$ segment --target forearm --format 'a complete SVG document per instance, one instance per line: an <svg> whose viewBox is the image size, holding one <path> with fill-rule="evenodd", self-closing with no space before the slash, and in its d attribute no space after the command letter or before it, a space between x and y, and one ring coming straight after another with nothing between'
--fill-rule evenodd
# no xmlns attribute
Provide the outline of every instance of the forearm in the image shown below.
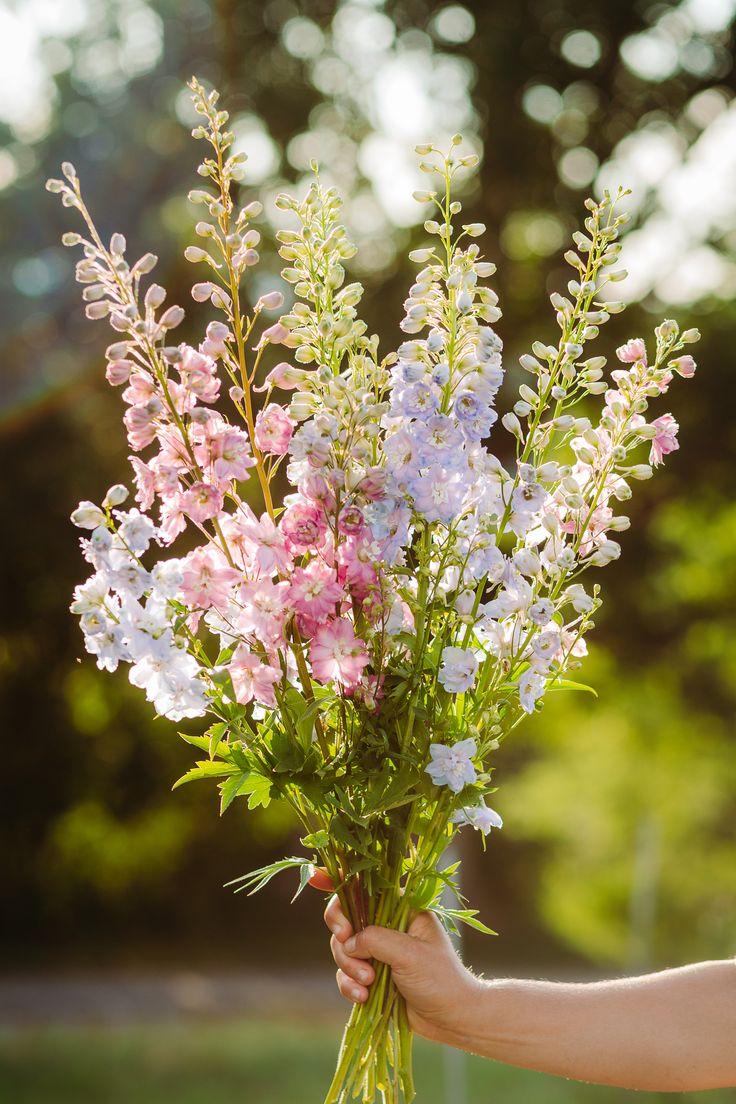
<svg viewBox="0 0 736 1104"><path fill-rule="evenodd" d="M443 1042L514 1065L578 1080L651 1091L689 1091L736 1086L736 961L703 963L636 978L588 984L566 984L534 981L498 980L477 983L462 1030L445 1034Z"/></svg>

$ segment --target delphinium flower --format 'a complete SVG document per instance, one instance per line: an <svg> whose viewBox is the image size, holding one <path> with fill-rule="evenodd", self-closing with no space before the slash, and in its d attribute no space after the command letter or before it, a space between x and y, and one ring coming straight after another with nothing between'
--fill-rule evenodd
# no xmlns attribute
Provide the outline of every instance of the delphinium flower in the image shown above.
<svg viewBox="0 0 736 1104"><path fill-rule="evenodd" d="M129 491L117 483L99 505L86 500L72 513L92 575L76 588L72 605L97 666L113 672L122 663L159 713L173 720L210 716L207 733L184 737L208 756L181 779L215 778L223 811L239 796L253 806L284 799L304 826L306 856L287 859L239 880L242 888L261 888L277 871L297 867L302 888L317 864L325 869L355 927L378 922L405 929L413 908L432 908L451 930L461 921L486 930L458 892L455 867L441 868L441 856L455 833L468 825L485 835L503 821L485 802L492 792L493 754L505 737L581 664L600 595L583 575L618 558L631 490L679 446L677 421L667 412L648 420L649 405L697 369L685 347L700 336L667 320L656 329L653 347L637 336L617 348L619 366L606 375L606 357L588 349L612 314L624 309L607 288L619 280L620 193L587 201L587 217L565 258L574 273L565 290L550 296L559 332L556 342L537 341L519 362L527 377L514 404L500 419L496 406L503 375L498 299L488 282L496 269L479 248L484 225L462 221L458 188L477 160L462 154L458 135L445 153L430 144L418 148L422 170L438 185L415 196L431 213L424 226L429 241L409 254L418 269L405 303L398 349L384 357L358 314L363 289L345 271L355 250L340 220L341 200L318 172L302 200L283 194L275 202L292 223L277 233L285 285L249 300L248 278L259 259L258 203L236 201L246 167L216 96L194 80L190 87L201 122L193 133L207 148L190 201L203 213L185 257L205 270L191 289L203 339L172 340L185 315L149 277L157 261L150 253L130 264L121 234L104 244L86 208L73 166L49 186L83 217L86 233L65 235L65 244L83 246L77 271L90 319L108 319L116 335L107 352L107 379L122 391L137 505L123 510ZM373 1100L378 1087L389 1104L413 1097L407 1013L385 967L379 965L369 1001L352 1013L327 1104ZM490 449L502 434L511 435L515 461L507 468ZM460 908L449 909L440 896L447 886L458 895ZM275 500L274 479L284 476L289 490Z"/></svg>

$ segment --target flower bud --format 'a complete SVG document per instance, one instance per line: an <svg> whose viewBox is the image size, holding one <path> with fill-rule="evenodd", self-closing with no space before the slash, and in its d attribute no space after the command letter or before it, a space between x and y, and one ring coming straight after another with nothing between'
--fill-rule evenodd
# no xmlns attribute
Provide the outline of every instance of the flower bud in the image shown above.
<svg viewBox="0 0 736 1104"><path fill-rule="evenodd" d="M162 329L173 329L180 325L185 316L184 310L179 306L174 305L168 308L159 320L159 324Z"/></svg>
<svg viewBox="0 0 736 1104"><path fill-rule="evenodd" d="M518 418L512 412L507 412L501 419L504 427L514 436L520 439L522 438L522 428Z"/></svg>
<svg viewBox="0 0 736 1104"><path fill-rule="evenodd" d="M647 464L640 464L627 469L626 473L628 477L639 480L647 480L652 477L653 471L651 466Z"/></svg>
<svg viewBox="0 0 736 1104"><path fill-rule="evenodd" d="M288 412L289 416L293 421L298 422L303 421L311 416L317 409L319 405L319 401L317 397L305 392L298 392L292 399L289 405Z"/></svg>
<svg viewBox="0 0 736 1104"><path fill-rule="evenodd" d="M279 322L278 322L264 330L258 343L259 348L267 344L280 344L289 336L289 332L287 328Z"/></svg>
<svg viewBox="0 0 736 1104"><path fill-rule="evenodd" d="M76 527L92 530L105 523L106 519L104 512L98 506L87 500L83 500L71 514L71 520Z"/></svg>
<svg viewBox="0 0 736 1104"><path fill-rule="evenodd" d="M153 283L148 289L145 295L144 302L146 307L154 310L159 308L163 303L166 297L165 289L161 286Z"/></svg>
<svg viewBox="0 0 736 1104"><path fill-rule="evenodd" d="M685 355L669 362L668 368L675 371L683 378L690 378L695 374L696 368L696 363L691 355Z"/></svg>
<svg viewBox="0 0 736 1104"><path fill-rule="evenodd" d="M593 464L596 458L596 452L588 446L583 444L575 445L575 451L578 458L581 462L588 464Z"/></svg>
<svg viewBox="0 0 736 1104"><path fill-rule="evenodd" d="M109 489L103 501L103 507L115 507L120 505L125 502L129 495L129 490L124 484L116 484Z"/></svg>
<svg viewBox="0 0 736 1104"><path fill-rule="evenodd" d="M119 386L128 381L135 362L128 360L122 359L109 362L106 369L106 377L109 383L113 386Z"/></svg>
<svg viewBox="0 0 736 1104"><path fill-rule="evenodd" d="M111 312L111 304L106 301L100 301L87 304L85 310L85 314L88 319L93 320L98 320L106 317Z"/></svg>
<svg viewBox="0 0 736 1104"><path fill-rule="evenodd" d="M212 293L215 289L215 285L209 282L201 282L194 285L191 290L192 298L197 302L205 302L211 297Z"/></svg>
<svg viewBox="0 0 736 1104"><path fill-rule="evenodd" d="M700 331L696 328L690 328L681 334L681 339L684 344L697 343L701 337Z"/></svg>
<svg viewBox="0 0 736 1104"><path fill-rule="evenodd" d="M676 338L679 332L679 328L677 324L674 320L665 320L654 330L658 338L663 341L668 341Z"/></svg>
<svg viewBox="0 0 736 1104"><path fill-rule="evenodd" d="M278 310L283 306L284 300L283 294L279 291L275 290L265 294L260 297L256 304L256 310Z"/></svg>
<svg viewBox="0 0 736 1104"><path fill-rule="evenodd" d="M606 540L603 543L590 558L589 562L595 566L604 566L620 557L621 551L621 547L616 541Z"/></svg>
<svg viewBox="0 0 736 1104"><path fill-rule="evenodd" d="M537 374L543 370L541 363L533 356L529 354L523 354L519 360L521 367L532 373Z"/></svg>
<svg viewBox="0 0 736 1104"><path fill-rule="evenodd" d="M156 265L158 260L157 256L152 253L146 253L138 260L131 271L131 275L146 275L150 273Z"/></svg>

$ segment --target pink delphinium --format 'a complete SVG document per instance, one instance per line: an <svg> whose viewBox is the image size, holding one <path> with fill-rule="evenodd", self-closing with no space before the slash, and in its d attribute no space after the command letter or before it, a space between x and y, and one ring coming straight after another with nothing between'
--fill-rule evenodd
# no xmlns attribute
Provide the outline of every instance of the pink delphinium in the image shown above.
<svg viewBox="0 0 736 1104"><path fill-rule="evenodd" d="M204 482L197 482L187 491L182 494L180 498L181 509L196 523L200 524L216 516L221 512L223 505L223 496L219 488Z"/></svg>
<svg viewBox="0 0 736 1104"><path fill-rule="evenodd" d="M326 524L323 513L317 506L310 502L297 501L288 506L281 518L279 525L289 544L296 552L302 552L314 549L326 531Z"/></svg>
<svg viewBox="0 0 736 1104"><path fill-rule="evenodd" d="M352 623L341 617L319 628L311 643L310 655L314 677L323 683L332 681L345 689L352 689L360 684L363 669L370 661L363 641L356 637Z"/></svg>
<svg viewBox="0 0 736 1104"><path fill-rule="evenodd" d="M628 340L625 344L617 348L616 353L619 360L625 363L633 363L640 361L647 364L647 353L645 343L642 338L633 338Z"/></svg>
<svg viewBox="0 0 736 1104"><path fill-rule="evenodd" d="M287 538L282 531L265 512L259 520L254 517L241 523L240 527L244 535L253 543L253 559L262 573L268 575L276 571L282 574L288 574L292 567L292 555L287 546Z"/></svg>
<svg viewBox="0 0 736 1104"><path fill-rule="evenodd" d="M296 568L289 589L289 600L296 613L318 622L324 621L335 609L335 605L343 600L345 596L343 589L337 582L334 572L325 565L314 560L306 569Z"/></svg>
<svg viewBox="0 0 736 1104"><path fill-rule="evenodd" d="M262 452L277 455L286 455L293 432L294 426L282 406L275 403L269 403L257 416L255 426L255 443Z"/></svg>
<svg viewBox="0 0 736 1104"><path fill-rule="evenodd" d="M204 403L214 403L219 395L220 385L220 380L216 373L216 367L213 359L186 345L181 345L180 349L181 357L178 367L181 380L184 387Z"/></svg>
<svg viewBox="0 0 736 1104"><path fill-rule="evenodd" d="M679 449L679 444L677 437L679 425L671 414L667 413L654 420L651 424L656 428L657 432L651 443L650 462L657 466L661 464L665 456Z"/></svg>
<svg viewBox="0 0 736 1104"><path fill-rule="evenodd" d="M180 594L185 603L194 607L208 608L212 605L223 608L227 605L232 586L241 579L240 572L224 563L221 556L209 549L198 548L182 560L182 579L180 587Z"/></svg>
<svg viewBox="0 0 736 1104"><path fill-rule="evenodd" d="M229 665L229 670L237 701L244 705L255 699L262 704L272 708L276 707L274 684L281 679L281 671L263 661L259 656L252 652L241 643L235 650Z"/></svg>

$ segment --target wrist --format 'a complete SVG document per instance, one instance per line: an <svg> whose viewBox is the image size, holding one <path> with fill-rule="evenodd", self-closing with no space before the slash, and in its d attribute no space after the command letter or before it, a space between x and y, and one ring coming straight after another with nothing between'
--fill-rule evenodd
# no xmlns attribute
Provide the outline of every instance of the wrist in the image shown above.
<svg viewBox="0 0 736 1104"><path fill-rule="evenodd" d="M476 1043L481 1026L486 1017L485 1006L487 999L489 984L466 970L459 984L446 1014L437 1026L436 1041L456 1048L468 1050Z"/></svg>

